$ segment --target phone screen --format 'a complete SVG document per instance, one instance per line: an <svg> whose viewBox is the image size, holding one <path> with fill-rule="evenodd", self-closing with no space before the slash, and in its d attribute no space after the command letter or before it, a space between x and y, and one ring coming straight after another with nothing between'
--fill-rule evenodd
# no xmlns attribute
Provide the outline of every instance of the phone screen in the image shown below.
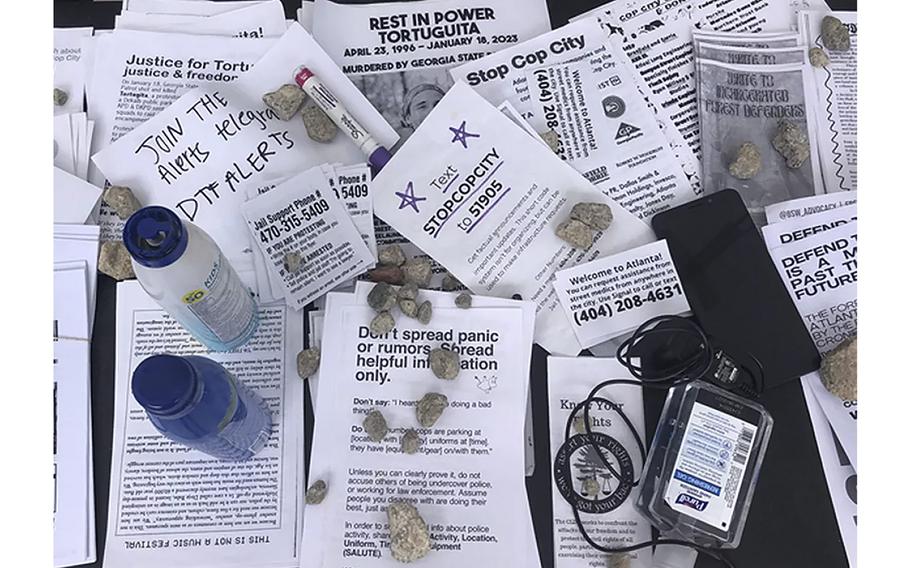
<svg viewBox="0 0 910 568"><path fill-rule="evenodd" d="M734 357L750 355L759 360L763 368L765 388L771 388L818 369L820 356L773 264L762 238L752 221L739 194L733 190L724 190L662 213L653 218L652 225L658 237L666 240L691 307L698 321L711 338Z"/></svg>

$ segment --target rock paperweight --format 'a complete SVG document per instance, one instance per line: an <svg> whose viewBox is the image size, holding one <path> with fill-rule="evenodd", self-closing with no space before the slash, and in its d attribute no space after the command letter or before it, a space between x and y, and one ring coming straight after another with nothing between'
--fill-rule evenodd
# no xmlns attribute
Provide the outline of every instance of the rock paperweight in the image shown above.
<svg viewBox="0 0 910 568"><path fill-rule="evenodd" d="M395 560L405 563L413 562L426 556L430 552L431 543L429 531L426 523L417 510L412 504L404 502L390 502L386 509L389 525L391 554Z"/></svg>
<svg viewBox="0 0 910 568"><path fill-rule="evenodd" d="M301 88L294 84L285 84L275 91L263 95L262 99L266 106L277 114L280 119L284 121L289 121L300 109L304 103L307 97L305 93Z"/></svg>
<svg viewBox="0 0 910 568"><path fill-rule="evenodd" d="M457 377L460 370L460 357L456 352L440 348L432 349L429 356L430 367L437 378L448 380L453 380Z"/></svg>
<svg viewBox="0 0 910 568"><path fill-rule="evenodd" d="M425 428L432 428L436 423L448 406L448 400L445 395L438 393L428 393L416 404L416 412L418 423Z"/></svg>
<svg viewBox="0 0 910 568"><path fill-rule="evenodd" d="M380 442L387 436L389 429L387 423L383 414L379 411L374 409L369 412L364 419L362 425L365 432L373 442Z"/></svg>

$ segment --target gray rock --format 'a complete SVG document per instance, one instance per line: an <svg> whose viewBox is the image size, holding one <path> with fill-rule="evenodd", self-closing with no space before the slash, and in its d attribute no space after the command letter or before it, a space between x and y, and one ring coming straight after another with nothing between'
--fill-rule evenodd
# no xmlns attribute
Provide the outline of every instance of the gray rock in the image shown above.
<svg viewBox="0 0 910 568"><path fill-rule="evenodd" d="M460 357L458 353L445 349L437 348L430 351L429 357L430 367L437 378L448 380L452 380L456 378L460 370Z"/></svg>
<svg viewBox="0 0 910 568"><path fill-rule="evenodd" d="M285 84L276 91L264 94L262 99L266 106L277 114L281 120L289 121L300 109L307 97L304 91L298 86L294 84Z"/></svg>
<svg viewBox="0 0 910 568"><path fill-rule="evenodd" d="M821 68L826 67L830 64L830 59L826 52L817 46L809 49L808 55L810 63L812 66Z"/></svg>
<svg viewBox="0 0 910 568"><path fill-rule="evenodd" d="M405 298L399 298L398 303L400 309L403 314L408 317L414 319L418 319L419 310L417 302L413 300Z"/></svg>
<svg viewBox="0 0 910 568"><path fill-rule="evenodd" d="M729 173L734 177L741 180L748 180L753 178L757 175L761 168L762 164L760 151L756 145L750 142L747 142L741 145L734 160L729 166Z"/></svg>
<svg viewBox="0 0 910 568"><path fill-rule="evenodd" d="M428 325L431 320L433 311L432 308L432 304L428 301L424 301L418 308L417 316L417 320L424 325Z"/></svg>
<svg viewBox="0 0 910 568"><path fill-rule="evenodd" d="M311 98L307 97L300 111L302 119L308 135L314 141L325 144L330 143L336 138L339 131L338 127L332 120Z"/></svg>
<svg viewBox="0 0 910 568"><path fill-rule="evenodd" d="M364 430L371 440L378 443L384 439L388 433L389 429L383 414L380 411L373 409L365 417L362 424Z"/></svg>
<svg viewBox="0 0 910 568"><path fill-rule="evenodd" d="M400 285L404 283L404 273L400 267L392 265L380 265L367 272L366 277L369 281L376 282L382 282L394 285Z"/></svg>
<svg viewBox="0 0 910 568"><path fill-rule="evenodd" d="M305 500L307 505L317 505L322 503L327 494L327 484L322 480L318 480L308 488L305 494Z"/></svg>
<svg viewBox="0 0 910 568"><path fill-rule="evenodd" d="M613 215L609 205L601 203L578 203L573 208L570 214L570 218L581 222L593 229L600 231L608 230L613 220Z"/></svg>
<svg viewBox="0 0 910 568"><path fill-rule="evenodd" d="M541 137L547 145L554 153L558 151L560 146L560 139L558 133L553 130L554 129L550 129L540 134Z"/></svg>
<svg viewBox="0 0 910 568"><path fill-rule="evenodd" d="M608 568L632 568L632 558L630 554L626 553L613 553L608 556Z"/></svg>
<svg viewBox="0 0 910 568"><path fill-rule="evenodd" d="M380 248L378 252L378 259L381 264L392 265L400 267L407 261L407 258L400 246L397 243Z"/></svg>
<svg viewBox="0 0 910 568"><path fill-rule="evenodd" d="M600 492L600 486L598 482L596 477L586 477L583 482L582 485L583 492L589 497L596 498Z"/></svg>
<svg viewBox="0 0 910 568"><path fill-rule="evenodd" d="M414 284L409 283L399 288L397 293L399 300L404 299L412 300L416 302L419 294L419 288Z"/></svg>
<svg viewBox="0 0 910 568"><path fill-rule="evenodd" d="M55 107L56 106L62 106L66 104L69 98L68 93L63 90L58 88L54 88L53 97Z"/></svg>
<svg viewBox="0 0 910 568"><path fill-rule="evenodd" d="M284 267L287 272L291 274L296 274L301 268L303 259L299 252L290 252L285 255L284 262Z"/></svg>
<svg viewBox="0 0 910 568"><path fill-rule="evenodd" d="M370 325L371 332L375 335L382 336L392 331L395 327L395 321L393 316L387 311L381 311L375 316Z"/></svg>
<svg viewBox="0 0 910 568"><path fill-rule="evenodd" d="M413 429L409 429L401 436L401 449L404 454L416 454L421 444L421 440L419 434Z"/></svg>
<svg viewBox="0 0 910 568"><path fill-rule="evenodd" d="M448 272L447 271L442 280L441 289L448 292L460 290L465 288L464 286L455 276Z"/></svg>
<svg viewBox="0 0 910 568"><path fill-rule="evenodd" d="M102 200L110 207L111 207L121 220L128 220L130 216L142 207L140 203L129 187L113 185L105 189L102 195Z"/></svg>
<svg viewBox="0 0 910 568"><path fill-rule="evenodd" d="M368 295L367 300L369 306L378 312L391 310L395 306L397 298L397 294L395 290L390 284L384 283L380 283L375 285Z"/></svg>
<svg viewBox="0 0 910 568"><path fill-rule="evenodd" d="M789 168L794 169L800 168L810 156L810 143L807 135L800 126L787 120L780 120L778 124L778 130L772 142L773 147L783 156Z"/></svg>
<svg viewBox="0 0 910 568"><path fill-rule="evenodd" d="M98 270L103 273L119 281L136 278L132 265L130 255L122 241L104 241L101 245L99 253Z"/></svg>
<svg viewBox="0 0 910 568"><path fill-rule="evenodd" d="M425 428L432 428L436 423L448 406L448 400L445 395L438 393L428 393L417 403L416 408L417 419L419 424Z"/></svg>
<svg viewBox="0 0 910 568"><path fill-rule="evenodd" d="M584 223L575 219L570 219L560 224L556 230L556 235L573 247L579 249L587 249L591 247L594 241L594 230Z"/></svg>
<svg viewBox="0 0 910 568"><path fill-rule="evenodd" d="M301 351L297 357L297 366L298 374L302 379L306 379L312 376L318 371L321 357L321 353L319 348L312 348Z"/></svg>
<svg viewBox="0 0 910 568"><path fill-rule="evenodd" d="M405 282L414 284L421 288L426 288L429 284L433 274L432 269L432 265L428 259L422 258L420 259L413 259L405 263L402 267Z"/></svg>
<svg viewBox="0 0 910 568"><path fill-rule="evenodd" d="M462 293L456 297L455 301L455 305L459 308L464 309L469 309L472 305L472 296L467 293Z"/></svg>
<svg viewBox="0 0 910 568"><path fill-rule="evenodd" d="M857 336L842 343L823 357L820 374L823 384L829 392L846 401L857 400L857 367L858 345Z"/></svg>
<svg viewBox="0 0 910 568"><path fill-rule="evenodd" d="M424 557L429 553L431 546L430 534L426 523L414 506L405 502L390 502L386 510L389 524L391 556L397 561L407 563L416 561Z"/></svg>
<svg viewBox="0 0 910 568"><path fill-rule="evenodd" d="M828 15L823 18L821 26L821 36L822 42L827 49L834 51L848 51L851 47L851 39L849 30L845 24L836 17Z"/></svg>

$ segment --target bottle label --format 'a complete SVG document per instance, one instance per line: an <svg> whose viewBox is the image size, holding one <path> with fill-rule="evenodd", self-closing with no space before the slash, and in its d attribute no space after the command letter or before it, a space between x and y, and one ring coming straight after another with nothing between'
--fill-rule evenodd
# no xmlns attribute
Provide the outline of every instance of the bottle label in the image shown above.
<svg viewBox="0 0 910 568"><path fill-rule="evenodd" d="M253 299L231 267L224 262L223 256L220 251L202 287L188 292L181 297L187 307L217 339L223 342L229 342L240 336L248 327L255 314L255 305Z"/></svg>
<svg viewBox="0 0 910 568"><path fill-rule="evenodd" d="M742 484L744 473L754 447L753 443L757 429L755 425L696 401L687 424L683 440L672 471L672 478L663 497L667 505L678 512L708 524L723 531L728 531Z"/></svg>

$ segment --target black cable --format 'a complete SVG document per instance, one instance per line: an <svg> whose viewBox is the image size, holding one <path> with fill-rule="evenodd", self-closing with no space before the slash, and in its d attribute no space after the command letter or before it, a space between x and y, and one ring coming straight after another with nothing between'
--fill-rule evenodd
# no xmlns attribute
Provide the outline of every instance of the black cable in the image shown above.
<svg viewBox="0 0 910 568"><path fill-rule="evenodd" d="M638 380L624 379L611 379L603 381L592 389L587 398L573 408L567 420L564 436L564 444L569 441L576 416L581 412L584 419L585 432L579 434L589 447L593 447L599 459L619 482L634 487L640 483L640 478L635 480L634 467L630 479L614 468L599 445L591 442L589 434L593 431L590 418L590 406L594 403L604 405L616 412L632 433L644 463L647 453L641 436L621 407L609 399L597 395L606 387L616 385L628 385L667 390L703 377L710 372L717 358L724 355L723 350L715 349L705 332L694 321L677 316L658 316L642 324L617 350L616 358ZM667 336L671 334L696 340L696 347L693 353L661 368L645 371L644 367L634 363L632 354L641 342L656 336ZM586 531L577 506L573 500L567 499L582 537L593 549L610 554L630 552L661 545L677 545L690 548L717 560L728 568L735 568L734 564L717 550L682 540L658 538L625 547L609 548L596 543ZM764 389L763 367L760 361L751 354L747 354L756 365L755 371L742 366L737 367L750 376L754 389L742 384L735 384L736 389L756 398Z"/></svg>

